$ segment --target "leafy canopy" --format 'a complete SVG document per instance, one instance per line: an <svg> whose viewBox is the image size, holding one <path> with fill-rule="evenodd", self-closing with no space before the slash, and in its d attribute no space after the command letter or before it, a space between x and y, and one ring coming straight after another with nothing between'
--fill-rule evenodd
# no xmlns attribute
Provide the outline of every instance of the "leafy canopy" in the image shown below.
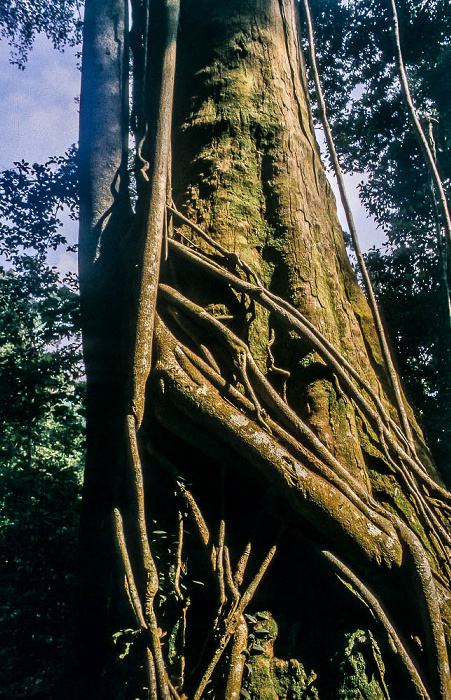
<svg viewBox="0 0 451 700"><path fill-rule="evenodd" d="M83 0L0 0L0 38L6 39L11 47L11 62L18 65L19 69L24 69L31 48L38 33L43 33L51 40L55 49L63 50L66 45L77 46L81 43L82 16Z"/></svg>

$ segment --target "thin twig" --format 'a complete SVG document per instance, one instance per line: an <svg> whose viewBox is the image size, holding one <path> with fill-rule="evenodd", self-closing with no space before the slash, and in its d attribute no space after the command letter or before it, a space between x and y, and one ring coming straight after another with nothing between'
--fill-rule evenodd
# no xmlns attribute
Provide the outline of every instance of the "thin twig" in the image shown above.
<svg viewBox="0 0 451 700"><path fill-rule="evenodd" d="M169 678L167 680L169 690L174 700L181 700L180 696L175 688L171 682Z"/></svg>
<svg viewBox="0 0 451 700"><path fill-rule="evenodd" d="M219 589L220 599L220 605L221 607L225 604L226 600L225 586L224 563L224 553L225 531L225 523L224 519L221 519L220 524L218 545L216 563L217 561L216 570L217 576Z"/></svg>
<svg viewBox="0 0 451 700"><path fill-rule="evenodd" d="M180 589L180 577L182 566L182 557L184 534L184 522L182 513L179 510L178 515L178 537L176 557L176 568L174 576L174 589L178 597L183 601L183 596Z"/></svg>
<svg viewBox="0 0 451 700"><path fill-rule="evenodd" d="M192 494L183 484L179 479L177 485L181 493L187 504L194 521L204 547L208 547L211 537L208 527L196 502Z"/></svg>
<svg viewBox="0 0 451 700"><path fill-rule="evenodd" d="M186 638L187 613L190 602L189 600L186 600L182 612L181 638L180 646L182 650L179 657L180 671L180 687L183 687L185 671L186 661L185 654Z"/></svg>
<svg viewBox="0 0 451 700"><path fill-rule="evenodd" d="M236 570L234 576L234 584L238 587L242 584L244 577L245 572L251 551L251 542L248 542L237 564Z"/></svg>
<svg viewBox="0 0 451 700"><path fill-rule="evenodd" d="M224 546L224 557L225 571L226 581L232 594L234 601L238 600L240 596L240 592L235 583L233 578L229 550L227 546Z"/></svg>
<svg viewBox="0 0 451 700"><path fill-rule="evenodd" d="M257 573L248 586L241 598L238 608L240 614L243 612L251 601L255 593L257 588L269 566L277 550L277 546L275 544L269 551L261 565Z"/></svg>

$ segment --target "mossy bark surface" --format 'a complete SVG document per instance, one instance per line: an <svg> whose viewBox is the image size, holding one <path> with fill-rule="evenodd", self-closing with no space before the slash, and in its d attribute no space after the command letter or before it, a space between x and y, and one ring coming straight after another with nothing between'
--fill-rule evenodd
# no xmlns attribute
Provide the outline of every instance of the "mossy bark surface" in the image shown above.
<svg viewBox="0 0 451 700"><path fill-rule="evenodd" d="M115 671L103 667L105 697L236 698L242 688L253 699L335 697L343 665L330 663L334 654L348 651L363 685L358 692L391 697L426 697L449 698L449 674L443 630L448 631L449 575L447 525L441 500L449 498L438 483L418 426L407 407L421 462L409 449L401 427L370 310L347 257L333 197L315 139L297 30L296 3L291 0L182 0L177 47L171 153L166 206L159 206L153 228L163 239L159 279L146 268L143 251L155 248L152 229L143 225L155 185L146 156L153 151L151 117L145 109L161 80L143 75L152 27L141 3L133 2L138 196L135 219L124 235L131 252L126 258L129 310L121 301L119 329L146 366L147 386L141 379L129 406L130 384L138 371L131 359L128 384L122 377L109 430L92 419L98 445L114 431L116 439L88 470L88 483L105 479L111 463L115 475L104 494L104 510L116 516L117 560L103 575L115 579L103 634L124 645ZM255 610L281 621L276 651L262 644L249 681L240 655L246 651L246 615ZM405 649L390 631L391 619L407 644L401 663L390 648ZM158 296L156 312L145 306L142 285ZM134 338L130 317L142 331ZM127 253L118 245L116 264ZM314 688L310 668L319 673ZM99 248L100 264L107 254Z"/></svg>
<svg viewBox="0 0 451 700"><path fill-rule="evenodd" d="M315 139L304 78L290 16L285 15L289 2L233 3L221 8L211 2L185 3L182 12L183 31L179 41L179 63L174 131L173 193L176 206L200 224L224 246L239 253L271 290L292 302L360 371L383 398L389 390L378 342L367 305L348 260L336 212L335 199L328 184ZM246 327L252 353L262 369L267 365L270 327L275 326L276 336L274 350L276 365L281 364L292 373L287 389L290 400L334 453L344 460L351 471L365 480L364 461L354 414L332 386L332 379L320 361L300 339L290 338L264 310L258 309L256 316ZM227 305L227 300L195 296L219 293L199 285L189 293L204 303Z"/></svg>

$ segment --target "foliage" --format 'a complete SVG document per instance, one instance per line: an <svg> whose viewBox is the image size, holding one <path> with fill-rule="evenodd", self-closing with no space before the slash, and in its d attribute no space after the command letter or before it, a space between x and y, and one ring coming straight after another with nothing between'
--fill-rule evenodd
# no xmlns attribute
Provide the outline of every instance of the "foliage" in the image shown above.
<svg viewBox="0 0 451 700"><path fill-rule="evenodd" d="M0 417L2 424L0 443L0 555L4 563L0 580L1 660L3 675L0 697L53 697L55 679L62 670L64 645L67 640L72 578L74 569L77 508L83 449L83 380L80 350L78 294L71 274L61 281L57 268L49 265L49 255L68 249L59 216L64 205L76 217L75 182L75 154L72 149L66 158L51 159L44 165L21 163L0 174L1 206L0 245L5 265L0 271Z"/></svg>
<svg viewBox="0 0 451 700"><path fill-rule="evenodd" d="M361 698L367 700L386 700L389 696L387 687L385 683L385 669L380 650L375 638L369 630L356 630L355 632L346 634L347 644L340 663L341 681L338 691L338 698Z"/></svg>
<svg viewBox="0 0 451 700"><path fill-rule="evenodd" d="M80 44L82 23L81 16L83 4L82 0L61 0L56 2L52 0L35 0L24 2L20 0L0 0L0 37L6 39L11 47L11 62L17 64L19 68L24 69L29 52L38 33L43 33L52 41L54 48L61 50L67 45L76 46Z"/></svg>
<svg viewBox="0 0 451 700"><path fill-rule="evenodd" d="M451 408L451 376L449 332L446 321L446 312L435 250L431 250L431 239L420 239L409 245L402 245L388 252L370 251L367 258L377 292L385 314L386 323L398 351L399 363L409 396L418 408L418 415L426 432L429 445L445 479L449 480L449 466L451 458L450 412Z"/></svg>
<svg viewBox="0 0 451 700"><path fill-rule="evenodd" d="M2 172L0 178L0 252L6 257L6 261L21 273L31 266L38 264L42 266L51 250L55 251L61 245L66 245L66 240L62 232L61 214L65 206L72 220L77 219L76 147L71 147L65 156L51 158L44 164L30 164L24 161L14 163L15 167ZM34 276L34 280L42 279L46 286L49 282L43 267ZM31 251L31 256L27 256L27 251Z"/></svg>
<svg viewBox="0 0 451 700"><path fill-rule="evenodd" d="M451 364L448 313L443 277L443 242L437 230L437 214L425 165L408 118L399 87L389 26L388 3L381 0L354 0L346 3L333 0L314 0L312 4L315 20L320 69L341 161L347 171L365 173L365 179L360 185L361 200L388 237L383 251L372 251L366 258L392 342L397 352L399 367L411 400L415 405L436 461L446 478L451 455L450 408ZM451 99L448 77L451 59L451 6L443 0L424 2L416 0L401 0L397 3L400 19L402 48L414 101L432 145L446 188L450 183Z"/></svg>

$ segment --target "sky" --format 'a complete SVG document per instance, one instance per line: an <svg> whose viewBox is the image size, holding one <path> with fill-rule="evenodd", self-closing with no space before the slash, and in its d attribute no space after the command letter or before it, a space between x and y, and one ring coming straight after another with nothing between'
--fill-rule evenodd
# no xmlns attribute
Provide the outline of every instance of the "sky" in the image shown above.
<svg viewBox="0 0 451 700"><path fill-rule="evenodd" d="M5 40L0 41L0 170L10 168L17 161L44 163L49 157L64 154L67 149L78 140L78 106L76 99L80 89L80 76L74 49L68 49L63 53L56 51L44 35L39 35L30 54L25 70L19 70L17 66L10 64L10 48ZM67 271L75 272L77 268L77 257L60 249L49 256L49 264L56 265L63 276ZM76 242L78 225L63 214L64 234L70 243Z"/></svg>
<svg viewBox="0 0 451 700"><path fill-rule="evenodd" d="M50 156L63 154L78 138L78 105L75 99L79 93L80 77L74 49L67 49L62 53L55 50L45 36L39 35L36 40L24 71L9 63L10 50L5 40L0 43L0 169L11 167L14 161L45 162ZM379 246L383 239L382 233L376 229L374 222L367 218L366 213L359 201L356 187L363 175L356 174L345 178L362 249L366 250L375 244ZM75 256L60 251L52 264L57 264L61 271L75 270L76 262ZM65 224L65 233L72 243L77 236L76 224L67 220ZM346 228L345 220L333 179L329 174L337 199L338 212L342 225Z"/></svg>
<svg viewBox="0 0 451 700"><path fill-rule="evenodd" d="M12 166L13 162L23 159L33 162L43 162L50 156L63 154L70 145L78 140L78 107L74 99L79 93L80 73L76 66L75 50L69 49L62 53L54 50L51 44L43 35L38 36L24 72L9 63L10 50L5 40L0 41L0 140L0 169Z"/></svg>

